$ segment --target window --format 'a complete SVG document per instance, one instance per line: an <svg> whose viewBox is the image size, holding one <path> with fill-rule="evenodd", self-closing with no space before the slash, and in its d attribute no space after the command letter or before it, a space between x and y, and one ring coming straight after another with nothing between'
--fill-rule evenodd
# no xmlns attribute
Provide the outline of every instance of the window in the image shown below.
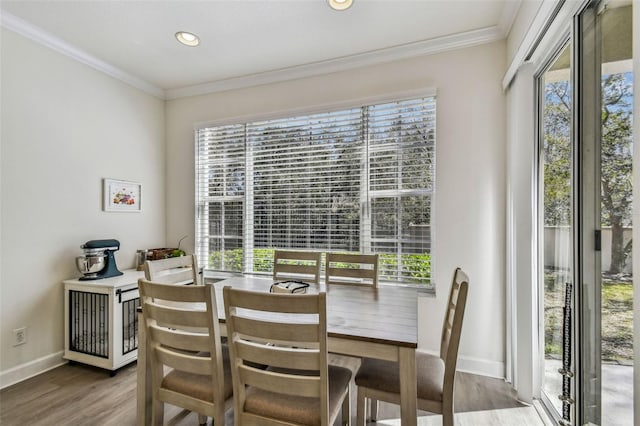
<svg viewBox="0 0 640 426"><path fill-rule="evenodd" d="M271 273L274 248L287 249L380 254L380 281L431 286L431 209L435 186L435 97L429 97L295 117L203 128L196 131L196 244L199 260L207 269L253 273Z"/></svg>

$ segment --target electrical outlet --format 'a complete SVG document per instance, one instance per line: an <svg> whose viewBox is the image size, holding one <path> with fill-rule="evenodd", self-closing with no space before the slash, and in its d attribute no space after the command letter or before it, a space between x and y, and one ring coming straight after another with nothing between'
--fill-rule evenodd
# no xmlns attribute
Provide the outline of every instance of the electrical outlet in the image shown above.
<svg viewBox="0 0 640 426"><path fill-rule="evenodd" d="M27 331L27 327L20 327L22 328L15 329L13 330L14 340L13 346L16 346L21 345L26 343L27 339L26 333Z"/></svg>

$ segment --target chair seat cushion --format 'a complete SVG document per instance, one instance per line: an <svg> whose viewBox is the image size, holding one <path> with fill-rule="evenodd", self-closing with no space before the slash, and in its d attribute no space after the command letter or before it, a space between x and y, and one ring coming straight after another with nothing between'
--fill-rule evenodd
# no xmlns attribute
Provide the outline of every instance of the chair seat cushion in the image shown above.
<svg viewBox="0 0 640 426"><path fill-rule="evenodd" d="M400 394L400 389L399 370L398 363L387 361L367 358L363 358L361 365L355 377L355 382L358 387L362 386L368 388L396 394ZM434 401L443 401L444 368L444 361L437 356L418 351L416 351L417 393L417 398Z"/></svg>
<svg viewBox="0 0 640 426"><path fill-rule="evenodd" d="M310 425L320 425L320 399L275 393L250 386L246 392L245 408L246 412L266 417L273 418L297 424ZM348 387L352 377L351 371L346 368L328 365L329 385L329 407L330 415L338 413L342 405L342 398Z"/></svg>
<svg viewBox="0 0 640 426"><path fill-rule="evenodd" d="M202 400L213 402L213 393L211 377L207 375L196 374L177 370L174 369L164 377L161 387L170 390L183 394L187 394ZM233 393L233 386L230 365L229 350L227 345L222 345L222 351L224 378L224 392L223 397L225 400L231 397ZM209 353L202 353L198 354L202 356L209 356Z"/></svg>

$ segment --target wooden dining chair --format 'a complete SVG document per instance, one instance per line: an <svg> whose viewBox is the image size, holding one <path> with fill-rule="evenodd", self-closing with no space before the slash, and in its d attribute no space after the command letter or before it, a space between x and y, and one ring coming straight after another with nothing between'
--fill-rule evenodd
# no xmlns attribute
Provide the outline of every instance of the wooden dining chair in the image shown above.
<svg viewBox="0 0 640 426"><path fill-rule="evenodd" d="M460 268L455 268L442 330L440 352L439 356L416 350L417 392L417 407L422 410L442 414L443 418L442 426L454 426L454 390L457 356L467 296L469 278ZM398 364L394 362L364 358L354 380L357 387L357 425L363 426L365 422L366 400L371 399L371 417L373 421L377 416L377 400L400 404L400 385Z"/></svg>
<svg viewBox="0 0 640 426"><path fill-rule="evenodd" d="M213 417L215 425L224 425L225 411L232 406L232 384L228 350L221 344L218 314L214 287L210 284L185 286L152 282L145 279L139 279L139 288L151 373L152 411L152 425L159 425L163 424L164 402L198 413L200 424L206 423L206 416Z"/></svg>
<svg viewBox="0 0 640 426"><path fill-rule="evenodd" d="M290 294L255 292L237 289L228 286L223 289L227 332L230 348L234 395L234 411L235 425L333 425L341 411L343 424L350 424L350 395L349 386L352 376L351 371L345 368L327 365L326 293L314 294ZM268 365L266 369L255 369L251 364Z"/></svg>
<svg viewBox="0 0 640 426"><path fill-rule="evenodd" d="M318 284L320 279L321 258L322 252L300 251L291 251L275 250L274 254L273 273L273 277L274 281L287 280L297 280L309 283Z"/></svg>
<svg viewBox="0 0 640 426"><path fill-rule="evenodd" d="M156 282L169 284L188 283L194 283L198 286L202 281L198 267L197 257L193 255L182 256L157 260L151 261L145 261L144 265L145 279Z"/></svg>
<svg viewBox="0 0 640 426"><path fill-rule="evenodd" d="M360 254L326 253L325 273L325 282L327 285L334 284L344 284L369 285L377 288L378 284L378 264L379 258L378 254L372 254L368 255Z"/></svg>

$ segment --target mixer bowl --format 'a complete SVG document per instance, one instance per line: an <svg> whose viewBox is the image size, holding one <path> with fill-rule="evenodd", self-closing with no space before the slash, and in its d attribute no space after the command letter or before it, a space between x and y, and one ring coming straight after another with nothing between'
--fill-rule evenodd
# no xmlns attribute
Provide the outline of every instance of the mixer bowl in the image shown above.
<svg viewBox="0 0 640 426"><path fill-rule="evenodd" d="M102 270L105 265L106 255L102 254L103 255L84 255L76 257L76 264L77 268L81 273L86 274L94 274Z"/></svg>

